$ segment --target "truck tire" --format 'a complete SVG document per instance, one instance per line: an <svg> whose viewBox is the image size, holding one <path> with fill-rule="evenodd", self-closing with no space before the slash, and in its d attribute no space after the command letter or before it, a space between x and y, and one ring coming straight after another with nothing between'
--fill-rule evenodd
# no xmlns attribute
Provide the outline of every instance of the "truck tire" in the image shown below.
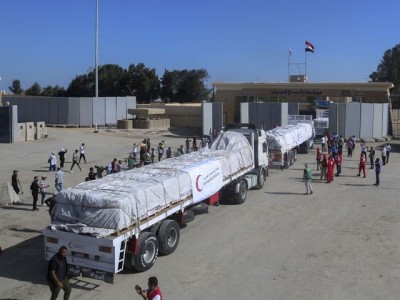
<svg viewBox="0 0 400 300"><path fill-rule="evenodd" d="M263 168L259 168L257 171L257 186L256 184L255 189L259 190L263 188L265 181L265 170Z"/></svg>
<svg viewBox="0 0 400 300"><path fill-rule="evenodd" d="M199 203L193 206L186 209L192 211L195 215L199 215L201 214L208 213L208 209L209 209L207 204L205 203Z"/></svg>
<svg viewBox="0 0 400 300"><path fill-rule="evenodd" d="M183 212L182 223L184 224L188 223L194 220L195 216L194 212L190 210L186 210Z"/></svg>
<svg viewBox="0 0 400 300"><path fill-rule="evenodd" d="M154 264L157 258L158 254L159 247L159 243L156 235L150 232L143 232L139 237L137 241L137 253L134 257L134 268L139 271L145 271L150 269Z"/></svg>
<svg viewBox="0 0 400 300"><path fill-rule="evenodd" d="M157 235L159 243L159 250L162 254L166 255L170 254L175 251L179 243L180 234L180 230L179 225L176 221L172 220L166 220L162 222Z"/></svg>
<svg viewBox="0 0 400 300"><path fill-rule="evenodd" d="M242 204L246 201L247 193L247 185L245 181L243 180L241 180L239 186L239 192L235 195L234 200L235 203L238 204Z"/></svg>
<svg viewBox="0 0 400 300"><path fill-rule="evenodd" d="M151 227L149 231L154 234L157 235L158 232L161 225L161 222L160 222L156 224Z"/></svg>

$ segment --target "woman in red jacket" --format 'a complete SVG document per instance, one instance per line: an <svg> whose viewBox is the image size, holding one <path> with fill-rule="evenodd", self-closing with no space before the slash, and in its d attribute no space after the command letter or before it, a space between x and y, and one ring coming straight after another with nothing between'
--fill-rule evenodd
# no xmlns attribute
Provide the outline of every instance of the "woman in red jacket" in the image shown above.
<svg viewBox="0 0 400 300"><path fill-rule="evenodd" d="M366 157L364 153L361 153L360 157L359 168L359 172L357 176L361 176L361 171L363 171L363 175L365 175L362 177L366 178L366 173L365 169L366 163Z"/></svg>
<svg viewBox="0 0 400 300"><path fill-rule="evenodd" d="M330 155L328 160L327 173L326 180L327 178L327 183L329 183L333 181L333 177L334 171L335 161L333 157L333 155Z"/></svg>

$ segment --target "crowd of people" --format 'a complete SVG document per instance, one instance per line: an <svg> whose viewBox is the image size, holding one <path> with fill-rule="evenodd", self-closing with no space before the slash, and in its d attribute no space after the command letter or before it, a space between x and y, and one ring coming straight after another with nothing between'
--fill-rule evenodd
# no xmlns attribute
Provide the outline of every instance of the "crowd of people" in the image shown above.
<svg viewBox="0 0 400 300"><path fill-rule="evenodd" d="M321 149L317 146L316 153L316 159L317 171L320 171L320 181L324 180L328 183L332 182L335 176L340 176L342 171L343 157L343 148L347 148L347 157L350 158L353 156L356 146L357 140L354 135L345 140L342 136L335 133L331 135L329 133L321 138ZM382 165L388 164L391 148L389 143L384 144L381 149L381 159L376 156L376 152L373 146L368 147L364 142L360 142L360 158L358 164L358 174L355 176L366 178L366 168L367 160L369 157L370 169L375 169L375 186L380 186L380 174L382 169ZM312 170L306 163L303 173L303 177L306 187L306 195L313 193L311 182L312 178ZM336 175L335 172L335 166L336 168Z"/></svg>
<svg viewBox="0 0 400 300"><path fill-rule="evenodd" d="M167 147L165 140L161 140L155 147L151 145L150 137L147 137L140 144L133 143L132 151L126 159L119 159L115 158L105 166L101 165L96 165L93 167L89 167L89 173L84 178L85 181L89 181L99 179L104 176L136 168L155 163L157 158L158 163L162 160L180 156L197 150L201 147L205 147L210 141L205 138L200 139L200 144L196 137L185 139L185 147L181 144L174 153L171 147ZM49 155L48 160L49 167L47 172L54 172L55 176L54 188L56 192L50 195L51 203L55 202L53 195L61 191L63 188L65 178L64 169L67 157L68 150L66 147L59 150L58 157L54 151ZM33 212L39 210L38 205L39 195L41 199L40 205L44 207L49 205L46 201L46 197L49 195L48 190L50 186L47 180L47 174L40 176L34 176L30 189L33 198L32 207ZM86 156L86 147L84 142L79 147L72 152L71 161L71 166L68 171L73 174L75 166L81 171L85 170L81 166L81 162L87 163ZM19 178L19 171L14 169L11 180L12 186L16 194L23 194L22 187Z"/></svg>

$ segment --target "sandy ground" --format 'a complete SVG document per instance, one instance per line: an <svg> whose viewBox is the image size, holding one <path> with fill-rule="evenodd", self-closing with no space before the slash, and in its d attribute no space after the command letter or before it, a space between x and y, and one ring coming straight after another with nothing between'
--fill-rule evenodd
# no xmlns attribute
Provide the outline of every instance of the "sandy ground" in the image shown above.
<svg viewBox="0 0 400 300"><path fill-rule="evenodd" d="M315 193L310 196L303 195L305 188L301 179L304 162L310 162L315 170L315 152L305 155L299 155L299 159L291 169L282 171L272 170L262 191L249 191L247 201L242 205L231 205L224 203L217 207L210 207L209 215L201 215L181 230L181 240L178 248L172 255L159 257L154 267L145 273L134 273L126 271L116 275L114 285L85 278L71 279L73 290L71 299L141 299L134 291L133 286L138 283L145 287L148 276L158 276L165 299L399 299L400 232L399 181L400 143L392 142L392 151L389 164L383 168L380 187L374 187L374 171L367 169L367 178L356 177L358 149L354 158L344 158L342 176L327 184L316 179L313 183ZM184 143L184 138L175 136L168 132L118 131L93 133L92 129L49 129L48 140L10 145L0 144L0 149L2 156L0 182L10 182L12 169L19 169L24 192L22 205L0 209L0 244L3 250L0 256L0 299L47 299L51 296L46 283L47 263L44 259L42 238L39 231L49 224L48 209L40 207L40 211L32 212L29 185L34 175L48 174L48 181L51 185L50 192L54 191L54 173L47 173L47 160L49 153L67 146L69 154L83 142L87 145L87 163L83 172L66 173L66 186L71 186L80 182L86 177L89 167L98 164L107 164L113 157L126 158L134 141L139 142L146 136L150 136L153 144L164 139L173 149Z"/></svg>

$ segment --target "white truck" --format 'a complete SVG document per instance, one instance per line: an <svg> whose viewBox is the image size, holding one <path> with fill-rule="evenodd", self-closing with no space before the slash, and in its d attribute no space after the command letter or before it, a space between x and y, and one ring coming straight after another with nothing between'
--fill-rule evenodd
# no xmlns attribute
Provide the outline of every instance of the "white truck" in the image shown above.
<svg viewBox="0 0 400 300"><path fill-rule="evenodd" d="M218 202L221 192L238 204L245 202L248 188L262 189L268 173L268 149L265 131L256 129L253 125L232 126L218 136L209 149L205 149L140 168L110 175L100 179L83 183L71 188L63 190L57 195L57 202L52 211L52 224L43 230L45 258L49 260L61 246L67 246L70 275L95 278L113 283L115 274L127 267L142 271L148 270L154 265L159 252L165 255L172 253L178 246L180 235L180 224L189 221L193 209L205 203L212 204Z"/></svg>
<svg viewBox="0 0 400 300"><path fill-rule="evenodd" d="M314 119L314 125L316 137L321 137L325 135L329 132L329 118L328 118L320 117L322 118L318 118Z"/></svg>
<svg viewBox="0 0 400 300"><path fill-rule="evenodd" d="M279 167L280 169L289 168L297 158L297 154L301 146L305 144L306 152L307 152L314 137L312 124L300 122L295 125L287 125L275 128L271 130L267 131L269 156L269 166L274 167Z"/></svg>

